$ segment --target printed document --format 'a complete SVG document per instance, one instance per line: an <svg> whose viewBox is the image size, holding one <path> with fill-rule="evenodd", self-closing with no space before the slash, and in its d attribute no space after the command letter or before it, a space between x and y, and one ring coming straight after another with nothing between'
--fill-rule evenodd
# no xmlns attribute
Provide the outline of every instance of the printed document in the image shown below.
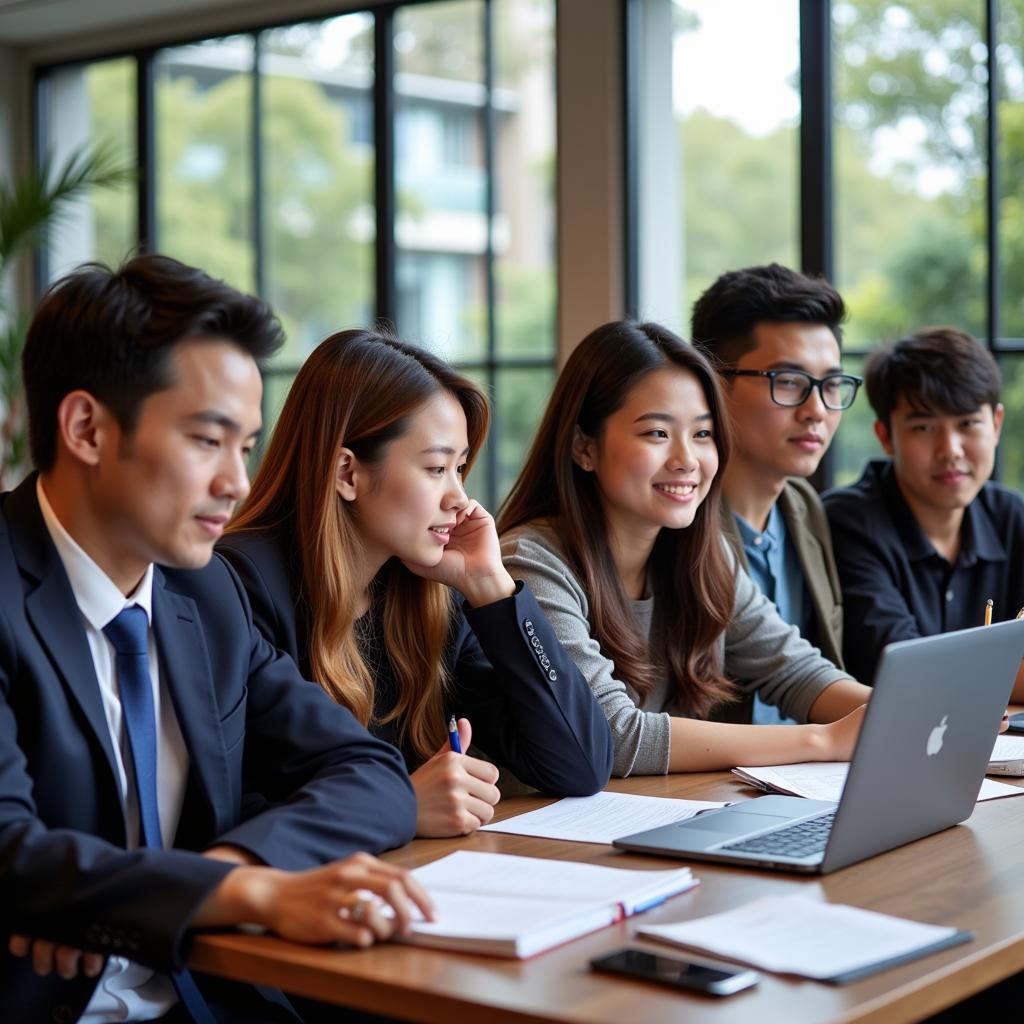
<svg viewBox="0 0 1024 1024"><path fill-rule="evenodd" d="M742 780L762 790L807 798L839 802L849 769L849 762L817 762L761 767L740 767L733 770ZM986 779L982 782L977 802L1005 797L1024 795L1024 788Z"/></svg>
<svg viewBox="0 0 1024 1024"><path fill-rule="evenodd" d="M611 844L614 839L649 829L686 820L705 810L721 808L726 803L654 797L611 792L602 792L588 797L564 798L542 808L485 825L480 830L581 842Z"/></svg>
<svg viewBox="0 0 1024 1024"><path fill-rule="evenodd" d="M972 935L950 927L924 924L844 905L827 903L800 896L769 896L730 911L676 924L653 925L639 928L637 934L772 971L837 982L847 981L971 939Z"/></svg>

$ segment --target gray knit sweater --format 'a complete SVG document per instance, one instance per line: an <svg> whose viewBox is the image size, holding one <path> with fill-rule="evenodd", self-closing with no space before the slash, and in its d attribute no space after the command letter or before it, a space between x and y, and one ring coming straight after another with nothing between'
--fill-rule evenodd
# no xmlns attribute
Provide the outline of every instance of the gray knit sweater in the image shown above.
<svg viewBox="0 0 1024 1024"><path fill-rule="evenodd" d="M628 685L617 678L614 664L602 652L589 627L589 603L582 586L564 559L564 550L550 523L537 521L502 536L503 561L513 577L527 582L559 639L587 679L610 724L615 744L613 775L624 777L633 774L665 774L668 770L670 742L669 714L676 712L667 679L662 677L643 703ZM729 559L736 568L736 594L732 618L720 642L725 674L744 691L757 690L764 702L778 706L786 716L806 722L811 706L828 685L849 675L835 667L778 615L775 607L737 564L732 551L725 545ZM640 630L649 637L653 615L653 598L631 602Z"/></svg>

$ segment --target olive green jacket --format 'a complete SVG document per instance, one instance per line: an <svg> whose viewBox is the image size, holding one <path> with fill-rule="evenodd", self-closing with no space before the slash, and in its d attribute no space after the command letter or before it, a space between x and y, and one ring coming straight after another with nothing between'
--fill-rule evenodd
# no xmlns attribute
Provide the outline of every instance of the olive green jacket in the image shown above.
<svg viewBox="0 0 1024 1024"><path fill-rule="evenodd" d="M828 523L821 500L814 488L805 479L789 477L778 500L788 533L796 549L814 611L814 630L806 639L818 648L827 659L842 669L842 636L843 614L841 592ZM750 570L734 515L723 493L723 530L745 569Z"/></svg>

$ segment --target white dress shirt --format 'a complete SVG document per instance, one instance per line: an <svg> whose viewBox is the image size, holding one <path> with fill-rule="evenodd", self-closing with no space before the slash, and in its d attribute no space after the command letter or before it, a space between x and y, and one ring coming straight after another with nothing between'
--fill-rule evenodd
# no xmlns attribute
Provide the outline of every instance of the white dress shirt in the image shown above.
<svg viewBox="0 0 1024 1024"><path fill-rule="evenodd" d="M149 666L157 728L157 764L158 810L164 846L170 846L177 828L189 772L189 758L168 689L161 685L152 616L153 565L149 566L135 591L127 597L62 527L47 499L41 481L37 477L37 494L44 521L66 572L78 606L91 653L112 745L124 813L127 844L132 849L140 845L139 807L128 740L124 726L116 672L116 650L101 630L126 607L135 604L145 611L149 624ZM82 1024L151 1020L166 1014L179 999L168 976L119 956L111 956L82 1018Z"/></svg>

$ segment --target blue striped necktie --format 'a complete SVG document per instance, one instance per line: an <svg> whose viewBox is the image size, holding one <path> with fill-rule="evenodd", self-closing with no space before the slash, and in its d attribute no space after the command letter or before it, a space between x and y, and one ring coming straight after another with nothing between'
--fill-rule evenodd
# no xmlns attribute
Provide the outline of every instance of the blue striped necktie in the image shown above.
<svg viewBox="0 0 1024 1024"><path fill-rule="evenodd" d="M102 629L116 651L117 678L124 723L132 761L138 802L142 845L159 849L163 848L157 796L157 733L151 676L149 670L148 641L148 619L145 611L136 604L124 609ZM188 970L171 974L172 982L184 1006L197 1024L216 1024L215 1019Z"/></svg>

